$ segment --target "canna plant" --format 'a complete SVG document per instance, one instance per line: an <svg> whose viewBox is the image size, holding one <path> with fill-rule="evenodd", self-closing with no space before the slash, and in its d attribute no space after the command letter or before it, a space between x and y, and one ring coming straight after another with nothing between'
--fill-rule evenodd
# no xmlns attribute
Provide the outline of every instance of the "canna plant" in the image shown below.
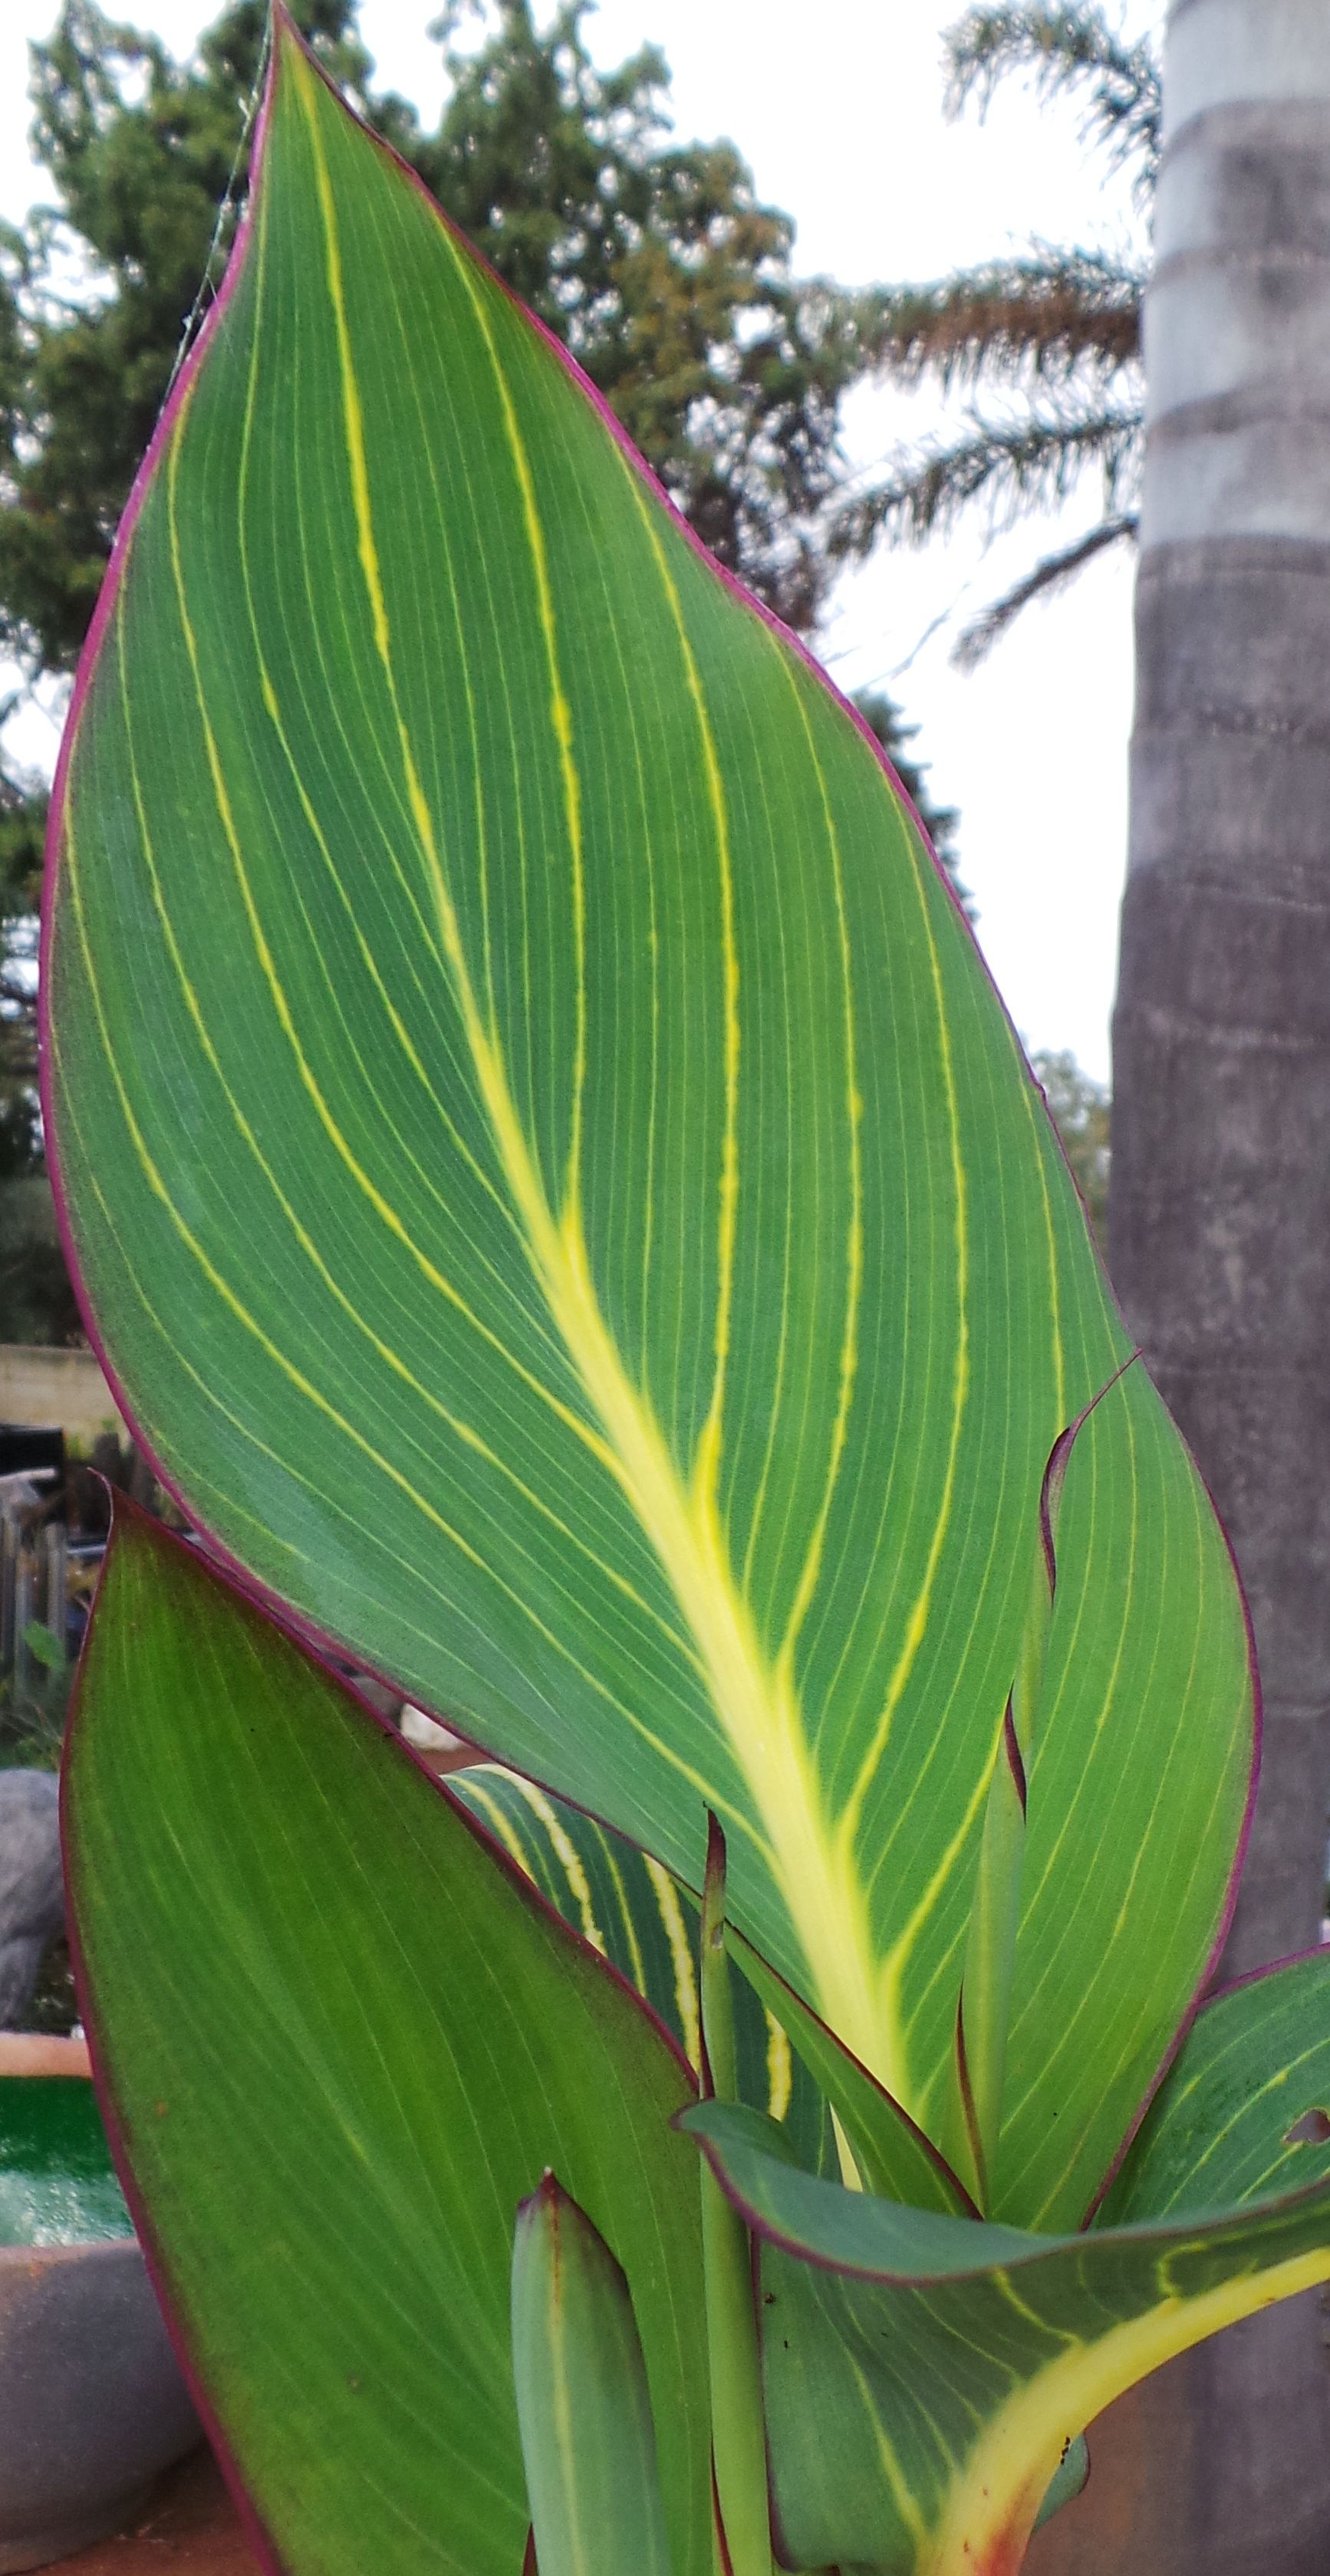
<svg viewBox="0 0 1330 2576"><path fill-rule="evenodd" d="M1223 1538L1189 1457L1125 1338L1038 1094L962 919L874 745L804 652L708 561L573 368L339 99L278 9L247 224L136 485L79 679L55 794L46 930L46 1119L86 1312L132 1421L206 1545L118 1512L65 1759L66 1844L83 1994L119 2166L192 2376L267 2563L294 2576L615 2576L804 2569L1010 2576L1036 2524L1082 2483L1093 2416L1169 2354L1330 2272L1330 1968L1313 1956L1208 2000L1251 1808L1257 1727L1246 1624ZM339 1678L347 1661L388 1675L489 1757L441 1789Z"/></svg>

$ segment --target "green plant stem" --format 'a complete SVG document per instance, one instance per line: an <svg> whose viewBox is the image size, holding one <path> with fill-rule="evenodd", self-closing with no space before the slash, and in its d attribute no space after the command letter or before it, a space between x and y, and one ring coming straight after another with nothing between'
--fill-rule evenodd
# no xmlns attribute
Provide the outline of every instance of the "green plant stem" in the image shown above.
<svg viewBox="0 0 1330 2576"><path fill-rule="evenodd" d="M772 2563L764 2412L751 2245L748 2231L704 2163L700 2179L704 2273L711 2391L713 2458L717 2494L731 2576L771 2576ZM725 1946L725 1843L714 1816L710 1822L701 1929L701 1995L704 2091L721 2099L735 2100L737 2088L730 1968Z"/></svg>

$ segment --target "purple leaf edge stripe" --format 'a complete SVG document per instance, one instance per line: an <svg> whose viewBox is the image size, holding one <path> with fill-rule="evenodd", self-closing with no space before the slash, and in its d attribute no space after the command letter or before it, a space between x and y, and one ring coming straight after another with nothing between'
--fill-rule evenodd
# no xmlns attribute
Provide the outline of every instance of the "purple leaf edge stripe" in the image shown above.
<svg viewBox="0 0 1330 2576"><path fill-rule="evenodd" d="M133 1526L166 1554L178 1554L232 1600L244 1619L265 1631L274 1629L331 1685L359 1719L368 1722L441 1799L530 1910L623 1993L664 2044L691 2096L697 2097L697 2078L680 2044L662 2019L608 1958L590 1943L554 1908L465 1802L450 1795L446 1784L367 1699L291 1624L270 1615L266 1603L209 1552L196 1550L127 1497L114 1494L108 1563L119 1526ZM68 1942L81 2018L86 2033L93 2086L115 2166L172 2349L263 2576L295 2576L263 2522L209 2393L207 2380L193 2353L185 2300L173 2291L170 2261L161 2246L127 2150L126 2131L106 2053L79 1930L77 1902L68 1906ZM104 1596L100 1582L91 1607L84 1650L77 1665L62 1751L59 1809L62 1868L71 1900L79 1879L79 1844L68 1802L69 1759L81 1718L86 1651Z"/></svg>
<svg viewBox="0 0 1330 2576"><path fill-rule="evenodd" d="M1286 1955L1246 1971L1216 1987L1206 1997L1202 2007L1204 2011L1247 1986L1261 1982L1289 1969L1319 1961L1330 1967L1330 1943L1322 1941L1312 1947Z"/></svg>

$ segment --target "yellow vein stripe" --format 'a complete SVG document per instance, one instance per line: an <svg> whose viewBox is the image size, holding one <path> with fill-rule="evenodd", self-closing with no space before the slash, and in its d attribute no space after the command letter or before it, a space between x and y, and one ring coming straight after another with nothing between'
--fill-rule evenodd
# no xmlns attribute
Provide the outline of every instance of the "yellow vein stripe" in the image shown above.
<svg viewBox="0 0 1330 2576"><path fill-rule="evenodd" d="M970 1381L968 1181L962 1149L959 1109L949 1021L938 949L913 833L907 835L907 845L920 897L920 909L928 945L950 1137L950 1157L954 1195L957 1322L950 1438L942 1494L920 1588L906 1625L901 1649L887 1686L882 1711L837 1824L838 1848L848 1862L867 1796L889 1739L894 1719L927 1628L934 1587L954 1505L961 1439Z"/></svg>
<svg viewBox="0 0 1330 2576"><path fill-rule="evenodd" d="M478 1008L453 899L442 866L430 810L420 782L411 741L398 696L371 509L361 407L347 322L335 206L317 118L317 78L298 57L296 64L316 167L316 180L325 232L327 281L339 354L353 511L376 639L397 732L409 804L429 877L446 956L486 1106L533 1248L539 1232L551 1223L526 1139L518 1122L492 1029L487 1027Z"/></svg>
<svg viewBox="0 0 1330 2576"><path fill-rule="evenodd" d="M834 891L845 1013L845 1079L851 1203L847 1233L845 1317L838 1371L838 1394L823 1495L790 1611L777 1663L792 1677L794 1649L820 1578L829 1518L846 1447L858 1362L858 1328L863 1276L863 1183L861 1145L862 1100L858 1090L852 969L842 856L826 775L819 758L802 691L785 646L765 629L795 700L823 808Z"/></svg>
<svg viewBox="0 0 1330 2576"><path fill-rule="evenodd" d="M701 2068L700 2014L695 1963L675 1883L668 1872L651 1855L644 1855L644 1865L654 1893L669 1947L674 1972L676 2007L686 2056L696 2072Z"/></svg>
<svg viewBox="0 0 1330 2576"><path fill-rule="evenodd" d="M528 453L487 314L476 287L471 264L445 224L441 230L467 294L491 362L522 503L523 520L535 579L539 619L546 651L550 691L549 713L558 753L563 788L572 877L574 948L576 968L574 1065L570 1143L566 1179L566 1209L580 1205L582 1131L587 1054L586 903L581 781L575 759L572 716L560 669L557 626L544 535Z"/></svg>
<svg viewBox="0 0 1330 2576"><path fill-rule="evenodd" d="M636 1925L619 1863L608 1835L597 1824L594 1828L599 1840L612 1885L630 1959L632 1981L638 1993L645 1997L647 1993L646 1971Z"/></svg>
<svg viewBox="0 0 1330 2576"><path fill-rule="evenodd" d="M391 633L372 518L362 407L351 346L336 214L316 106L317 77L301 55L291 56L309 130L319 202L324 225L326 278L338 350L348 465L360 563L370 607L373 635L394 717L409 805L427 866L447 949L460 959L461 949L455 916L442 871L431 812L416 766L413 748L398 696L391 646Z"/></svg>
<svg viewBox="0 0 1330 2576"><path fill-rule="evenodd" d="M168 459L167 481L169 538L178 605L217 809L256 951L280 1025L295 1060L301 1082L333 1147L386 1228L403 1245L429 1282L602 1464L617 1474L617 1464L593 1428L560 1399L510 1351L415 1240L398 1213L357 1158L332 1111L308 1060L263 926L246 865L203 686L197 642L185 591L179 541L176 492L181 439L189 407L188 396L178 417Z"/></svg>
<svg viewBox="0 0 1330 2576"><path fill-rule="evenodd" d="M1241 2318L1330 2277L1330 2249L1253 2267L1233 2280L1189 2297L1173 2284L1171 2264L1201 2250L1200 2243L1179 2247L1157 2266L1158 2303L1087 2341L1069 2337L1067 2348L1021 2384L987 2418L968 2457L955 2472L929 2553L919 2559L920 2576L944 2576L948 2569L970 2563L979 2568L1002 2543L1022 2503L1045 2488L1058 2465L1069 2428L1092 2422L1114 2399L1177 2354Z"/></svg>
<svg viewBox="0 0 1330 2576"><path fill-rule="evenodd" d="M127 753L142 851L166 947L198 1038L240 1135L266 1180L296 1241L332 1298L385 1364L460 1442L477 1454L520 1495L523 1501L632 1603L696 1669L701 1670L687 1640L534 1489L464 1418L456 1414L413 1372L395 1349L381 1338L340 1285L283 1188L227 1078L180 950L175 928L166 907L135 756L124 661L122 612L118 603L115 630Z"/></svg>
<svg viewBox="0 0 1330 2576"><path fill-rule="evenodd" d="M847 2347L844 2357L870 2425L879 2463L887 2481L896 2510L922 2558L927 2542L926 2526L916 2497L883 2421L870 2385L860 2365Z"/></svg>
<svg viewBox="0 0 1330 2576"><path fill-rule="evenodd" d="M542 1827L552 1850L561 1866L578 1913L581 1931L589 1943L604 1955L607 1945L596 1921L592 1893L581 1856L549 1799L534 1783L515 1773L511 1777L513 1790L525 1802Z"/></svg>
<svg viewBox="0 0 1330 2576"><path fill-rule="evenodd" d="M73 823L66 821L66 848L89 989L99 1024L105 1058L129 1137L150 1190L164 1206L175 1229L217 1294L288 1380L412 1500L416 1507L482 1571L491 1572L485 1561L336 1408L275 1344L220 1272L172 1200L161 1173L148 1148L119 1071L111 1043L93 963L82 906Z"/></svg>
<svg viewBox="0 0 1330 2576"><path fill-rule="evenodd" d="M287 1357L262 1327L214 1263L173 1202L160 1171L147 1146L115 1060L87 934L71 820L67 816L65 848L87 980L105 1056L128 1135L148 1186L163 1206L178 1235L224 1304L293 1386L355 1446L467 1560L494 1582L545 1640L643 1738L699 1790L714 1799L715 1793L580 1661L532 1607L416 1488ZM734 1819L751 1837L751 1822L737 1815Z"/></svg>
<svg viewBox="0 0 1330 2576"><path fill-rule="evenodd" d="M786 2032L767 2006L763 2007L767 2033L766 2066L768 2090L768 2113L775 2121L783 2121L789 2109L793 2085L793 2068L791 2046Z"/></svg>
<svg viewBox="0 0 1330 2576"><path fill-rule="evenodd" d="M109 1240L113 1241L143 1314L205 1403L220 1415L234 1433L256 1449L267 1462L288 1473L295 1473L270 1445L265 1442L228 1407L179 1345L173 1342L147 1294L92 1163L87 1137L75 1113L66 1103L66 1112L87 1167L87 1185L96 1202ZM238 1511L262 1539L270 1539L268 1521L238 1505ZM151 1447L157 1447L152 1416L139 1407L136 1417ZM290 1541L278 1542L284 1556L308 1567L313 1561ZM58 1038L52 1035L52 1056L57 1069L64 1073L64 1060ZM209 1490L216 1491L209 1480L204 1480Z"/></svg>
<svg viewBox="0 0 1330 2576"><path fill-rule="evenodd" d="M1056 1417L1053 1436L1054 1440L1068 1424L1064 1339L1061 1309L1061 1277L1051 1197L1048 1184L1047 1159L1051 1141L1041 1130L1041 1115L1033 1095L1033 1086L1013 1030L1010 1040L1022 1081L1022 1092L1035 1142L1035 1163L1039 1179L1043 1217L1048 1246L1051 1342L1055 1379L1054 1411Z"/></svg>
<svg viewBox="0 0 1330 2576"><path fill-rule="evenodd" d="M514 1211L470 1149L435 1086L388 988L332 853L307 784L296 759L261 640L250 563L247 504L260 359L269 218L268 194L260 192L255 263L255 319L242 432L238 506L239 554L248 618L265 710L272 723L306 821L342 907L362 961L401 1050L455 1148L507 1227L521 1238ZM385 837L389 857L418 924L425 924L389 836ZM483 873L485 828L482 799L478 830ZM501 1288L507 1285L488 1259L484 1265ZM445 961L430 940L429 955L441 968ZM446 1211L447 1204L422 1173L422 1179ZM474 716L468 672L465 676L474 737Z"/></svg>
<svg viewBox="0 0 1330 2576"><path fill-rule="evenodd" d="M1003 1735L1000 1722L989 1757L978 1775L964 1811L921 1894L883 1960L881 1971L884 1996L889 2012L897 2012L904 1971L920 1935L946 1893L958 1861L977 1824L987 1798Z"/></svg>
<svg viewBox="0 0 1330 2576"><path fill-rule="evenodd" d="M483 1784L481 1766L466 1769L464 1787L460 1792L464 1803L473 1803L481 1808L496 1835L526 1878L534 1883L535 1874L529 1855L516 1832L505 1804Z"/></svg>
<svg viewBox="0 0 1330 2576"><path fill-rule="evenodd" d="M724 1017L724 1130L719 1198L717 1300L714 1334L714 1377L710 1407L699 1440L694 1472L698 1494L714 1504L718 1484L726 1378L730 1347L739 1190L738 1111L741 1051L740 976L735 920L734 880L727 800L707 701L679 595L653 512L636 467L616 442L614 447L650 543L677 632L687 685L697 718L708 798L715 827L721 904Z"/></svg>

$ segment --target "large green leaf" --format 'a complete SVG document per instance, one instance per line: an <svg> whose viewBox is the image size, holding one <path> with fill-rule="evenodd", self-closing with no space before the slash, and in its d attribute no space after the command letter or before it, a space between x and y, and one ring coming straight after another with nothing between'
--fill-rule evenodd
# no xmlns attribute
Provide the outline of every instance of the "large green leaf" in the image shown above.
<svg viewBox="0 0 1330 2576"><path fill-rule="evenodd" d="M695 1881L708 1805L730 1838L732 1918L934 2136L943 2120L978 1829L1021 1635L1042 1470L1053 1441L1128 1351L1041 1103L963 923L872 746L796 647L716 574L557 352L452 233L410 175L344 111L281 14L249 222L206 342L178 384L128 521L81 678L60 783L48 969L48 1111L79 1272L129 1411L197 1517L302 1617ZM1157 2070L1217 1937L1248 1778L1252 1719L1240 1603L1208 1502L1142 1371L1130 1371L1077 1444L1060 1527L1061 1574L1025 1847L1001 2198L1015 2214L1059 2222L1082 2212Z"/></svg>
<svg viewBox="0 0 1330 2576"><path fill-rule="evenodd" d="M528 2519L511 2361L510 2274L516 2207L555 2165L627 2274L651 2385L676 2576L710 2576L709 2436L696 2156L666 2123L693 2088L682 2060L614 1974L537 1900L504 1857L343 1690L187 1548L119 1514L82 1673L66 1776L70 1872L100 2070L167 2297L226 2442L288 2576L517 2576Z"/></svg>
<svg viewBox="0 0 1330 2576"><path fill-rule="evenodd" d="M794 2568L843 2559L896 2576L1010 2576L1069 2445L1112 2399L1176 2352L1273 2301L1330 2276L1330 1955L1271 1972L1217 2000L1198 2019L1111 2196L1112 2224L1057 2238L920 2211L842 2190L795 2168L782 2132L751 2110L705 2102L682 2115L742 2213L764 2238L761 2316L767 2415L782 2552Z"/></svg>

